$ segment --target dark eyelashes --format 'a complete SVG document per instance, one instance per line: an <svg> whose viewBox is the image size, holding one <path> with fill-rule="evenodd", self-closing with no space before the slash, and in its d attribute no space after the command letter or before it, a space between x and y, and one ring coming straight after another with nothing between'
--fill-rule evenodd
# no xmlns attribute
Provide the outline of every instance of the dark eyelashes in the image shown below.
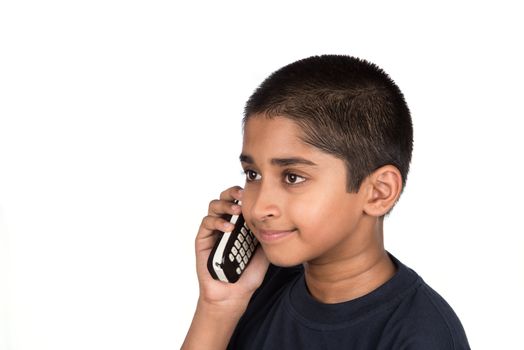
<svg viewBox="0 0 524 350"><path fill-rule="evenodd" d="M302 183L307 180L307 178L303 176L299 175L292 171L283 171L282 174L283 182L288 185L297 185ZM260 175L257 171L250 169L246 169L242 171L246 177L246 182L250 182L257 181L257 177L261 176ZM288 182L289 179L290 181L293 177L294 180ZM296 180L302 180L300 181L296 182L298 181Z"/></svg>

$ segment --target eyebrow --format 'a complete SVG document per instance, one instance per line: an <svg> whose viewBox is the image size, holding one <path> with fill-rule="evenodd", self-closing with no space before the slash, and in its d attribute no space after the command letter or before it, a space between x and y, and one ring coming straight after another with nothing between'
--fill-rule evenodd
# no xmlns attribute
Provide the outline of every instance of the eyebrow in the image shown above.
<svg viewBox="0 0 524 350"><path fill-rule="evenodd" d="M282 167L293 165L300 165L317 166L317 164L307 159L300 157L292 157L288 158L275 158L271 159L270 164ZM241 162L249 164L254 164L255 162L251 156L245 154L241 154L239 158Z"/></svg>

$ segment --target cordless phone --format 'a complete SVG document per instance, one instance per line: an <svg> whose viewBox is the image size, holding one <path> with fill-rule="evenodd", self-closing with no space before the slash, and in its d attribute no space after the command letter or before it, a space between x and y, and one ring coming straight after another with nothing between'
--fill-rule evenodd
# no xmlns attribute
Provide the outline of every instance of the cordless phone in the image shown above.
<svg viewBox="0 0 524 350"><path fill-rule="evenodd" d="M247 266L255 252L258 245L258 241L249 229L246 224L242 214L231 216L230 222L235 225L234 229L230 232L226 232L222 233L213 248L208 259L207 266L210 273L214 279L226 282L233 283L237 281ZM235 203L240 205L241 201L235 201Z"/></svg>

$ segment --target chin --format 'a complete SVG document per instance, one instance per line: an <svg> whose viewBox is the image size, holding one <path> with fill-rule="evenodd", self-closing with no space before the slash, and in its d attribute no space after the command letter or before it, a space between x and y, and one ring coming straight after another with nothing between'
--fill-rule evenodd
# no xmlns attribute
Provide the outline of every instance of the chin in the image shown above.
<svg viewBox="0 0 524 350"><path fill-rule="evenodd" d="M276 266L283 267L290 267L298 265L300 265L304 262L297 256L292 256L288 254L274 253L268 253L265 249L265 253L267 258L270 263Z"/></svg>

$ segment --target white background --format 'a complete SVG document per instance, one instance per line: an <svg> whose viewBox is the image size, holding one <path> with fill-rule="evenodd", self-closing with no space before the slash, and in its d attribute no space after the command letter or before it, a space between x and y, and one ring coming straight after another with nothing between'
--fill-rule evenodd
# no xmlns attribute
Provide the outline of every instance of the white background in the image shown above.
<svg viewBox="0 0 524 350"><path fill-rule="evenodd" d="M0 7L0 349L179 349L191 320L198 293L194 269L193 240L209 201L230 185L243 184L238 160L241 144L241 118L245 99L269 73L292 61L315 54L330 53L352 54L373 61L386 70L402 89L411 108L415 130L415 147L411 171L404 195L385 224L386 248L416 271L450 303L461 319L473 349L523 349L524 278L523 181L523 89L522 12L511 2L398 2L301 2L137 1L19 1L2 1Z"/></svg>

